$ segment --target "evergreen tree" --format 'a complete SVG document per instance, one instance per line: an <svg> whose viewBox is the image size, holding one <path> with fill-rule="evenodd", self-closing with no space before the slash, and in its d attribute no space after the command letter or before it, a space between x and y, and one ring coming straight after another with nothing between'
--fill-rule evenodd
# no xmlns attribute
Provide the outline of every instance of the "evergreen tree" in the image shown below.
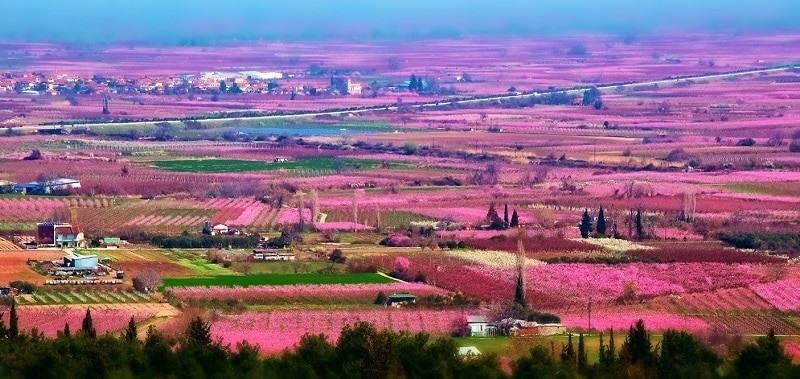
<svg viewBox="0 0 800 379"><path fill-rule="evenodd" d="M609 334L609 340L608 347L606 350L606 355L604 358L604 365L609 366L613 365L616 360L616 354L614 336L614 331L611 327Z"/></svg>
<svg viewBox="0 0 800 379"><path fill-rule="evenodd" d="M189 342L193 344L204 346L210 345L212 341L210 331L210 325L206 324L199 316L190 322L189 326L186 332L186 337Z"/></svg>
<svg viewBox="0 0 800 379"><path fill-rule="evenodd" d="M508 205L506 202L504 205L504 215L503 219L506 224L509 224L510 222L508 209Z"/></svg>
<svg viewBox="0 0 800 379"><path fill-rule="evenodd" d="M137 325L136 325L134 317L132 316L129 321L128 325L125 332L125 339L130 342L136 341L138 336Z"/></svg>
<svg viewBox="0 0 800 379"><path fill-rule="evenodd" d="M19 327L18 323L19 319L16 308L16 300L12 299L10 311L8 332L7 333L9 338L16 338L19 334Z"/></svg>
<svg viewBox="0 0 800 379"><path fill-rule="evenodd" d="M636 215L635 218L635 222L636 236L637 240L643 240L644 238L644 228L641 209L637 209Z"/></svg>
<svg viewBox="0 0 800 379"><path fill-rule="evenodd" d="M219 91L223 93L227 92L227 85L225 81L226 80L220 80Z"/></svg>
<svg viewBox="0 0 800 379"><path fill-rule="evenodd" d="M519 225L519 218L516 209L514 209L511 216L510 225L512 227L518 227Z"/></svg>
<svg viewBox="0 0 800 379"><path fill-rule="evenodd" d="M738 354L734 361L734 366L738 375L743 378L763 378L786 377L785 373L791 365L791 358L787 356L784 350L776 336L773 329L770 329L767 336L758 338L755 343L747 346Z"/></svg>
<svg viewBox="0 0 800 379"><path fill-rule="evenodd" d="M409 90L414 91L416 91L418 86L418 82L417 78L415 74L412 74L410 78Z"/></svg>
<svg viewBox="0 0 800 379"><path fill-rule="evenodd" d="M596 228L599 235L605 236L607 231L607 226L603 207L600 207L600 209L598 215L597 223Z"/></svg>
<svg viewBox="0 0 800 379"><path fill-rule="evenodd" d="M494 203L491 203L489 208L487 212L486 219L490 223L495 221L500 220L500 218L496 209Z"/></svg>
<svg viewBox="0 0 800 379"><path fill-rule="evenodd" d="M641 363L645 365L652 363L653 357L652 347L649 334L645 328L643 320L639 319L635 325L630 327L628 335L622 349L621 354L623 354L626 361L634 365Z"/></svg>
<svg viewBox="0 0 800 379"><path fill-rule="evenodd" d="M80 332L89 338L96 338L97 334L96 330L93 325L93 322L90 310L91 309L87 309L85 316L82 322L82 327Z"/></svg>
<svg viewBox="0 0 800 379"><path fill-rule="evenodd" d="M66 322L64 328L63 333L64 337L69 338L71 337L71 330L68 322Z"/></svg>
<svg viewBox="0 0 800 379"><path fill-rule="evenodd" d="M231 87L230 92L234 94L239 94L243 93L243 91L239 86L238 84L234 82Z"/></svg>
<svg viewBox="0 0 800 379"><path fill-rule="evenodd" d="M661 343L660 354L658 358L658 367L660 376L664 378L687 378L691 377L696 378L712 378L723 361L717 355L697 341L690 333L671 330L667 330L664 334Z"/></svg>
<svg viewBox="0 0 800 379"><path fill-rule="evenodd" d="M606 357L607 351L607 349L604 343L604 337L603 332L599 332L599 341L598 358L598 362L600 366L604 366L604 362Z"/></svg>
<svg viewBox="0 0 800 379"><path fill-rule="evenodd" d="M589 211L585 209L579 228L582 238L588 238L591 233L592 229L592 221L591 217L588 212Z"/></svg>
<svg viewBox="0 0 800 379"><path fill-rule="evenodd" d="M588 359L584 340L584 336L580 332L578 340L577 363L579 371L585 372L588 367Z"/></svg>
<svg viewBox="0 0 800 379"><path fill-rule="evenodd" d="M515 300L514 298L515 303L519 304L520 305L524 308L526 306L526 302L524 290L524 285L523 280L522 278L518 276L516 280L515 293Z"/></svg>
<svg viewBox="0 0 800 379"><path fill-rule="evenodd" d="M561 361L567 365L575 365L577 360L576 357L576 353L573 345L571 332L568 336L568 342L565 347L562 345Z"/></svg>

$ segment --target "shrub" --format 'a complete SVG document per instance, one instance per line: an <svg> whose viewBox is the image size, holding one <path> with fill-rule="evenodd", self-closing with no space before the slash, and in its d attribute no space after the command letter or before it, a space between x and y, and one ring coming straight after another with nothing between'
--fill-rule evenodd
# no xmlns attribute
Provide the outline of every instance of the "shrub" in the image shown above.
<svg viewBox="0 0 800 379"><path fill-rule="evenodd" d="M345 263L346 259L341 249L334 249L332 253L330 254L329 259L331 261L335 263L339 263L341 264Z"/></svg>
<svg viewBox="0 0 800 379"><path fill-rule="evenodd" d="M673 150L665 157L665 161L675 162L688 160L692 158L683 148L677 148Z"/></svg>
<svg viewBox="0 0 800 379"><path fill-rule="evenodd" d="M792 152L800 152L800 139L793 139L789 145L789 151Z"/></svg>
<svg viewBox="0 0 800 379"><path fill-rule="evenodd" d="M741 139L737 142L737 146L754 146L756 145L756 141L754 139L750 138L744 138L746 139Z"/></svg>
<svg viewBox="0 0 800 379"><path fill-rule="evenodd" d="M374 301L374 304L377 305L385 305L388 299L386 295L383 291L380 291L377 295Z"/></svg>
<svg viewBox="0 0 800 379"><path fill-rule="evenodd" d="M34 293L37 288L35 284L25 281L13 281L8 285L12 288L14 288L20 291L25 294L30 294Z"/></svg>

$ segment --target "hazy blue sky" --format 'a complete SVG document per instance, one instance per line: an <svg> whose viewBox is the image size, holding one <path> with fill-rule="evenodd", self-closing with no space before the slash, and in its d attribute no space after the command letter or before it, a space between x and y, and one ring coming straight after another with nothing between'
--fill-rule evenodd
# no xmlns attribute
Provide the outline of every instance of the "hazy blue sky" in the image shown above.
<svg viewBox="0 0 800 379"><path fill-rule="evenodd" d="M794 0L390 0L36 0L5 0L0 8L0 40L14 39L83 42L136 41L142 42L178 43L190 40L209 42L233 39L397 38L448 37L495 34L565 34L587 32L618 34L676 30L739 32L758 30L800 30L800 1Z"/></svg>

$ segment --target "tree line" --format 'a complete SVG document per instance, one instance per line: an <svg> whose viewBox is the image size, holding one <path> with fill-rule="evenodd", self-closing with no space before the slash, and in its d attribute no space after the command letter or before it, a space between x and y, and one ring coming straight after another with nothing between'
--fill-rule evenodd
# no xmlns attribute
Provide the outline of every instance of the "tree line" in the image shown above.
<svg viewBox="0 0 800 379"><path fill-rule="evenodd" d="M724 360L690 334L671 330L665 332L660 343L654 346L642 320L631 327L617 351L613 330L609 333L607 343L601 333L597 362L590 365L584 335L578 335L576 348L571 334L557 355L553 346L536 345L529 353L513 362L509 373L495 354L460 357L456 340L452 338L434 338L424 333L381 331L366 323L344 326L337 342L332 344L324 335L305 335L295 349L264 357L255 346L242 342L233 348L213 339L209 324L199 317L192 320L184 332L175 337L165 335L150 327L141 341L136 322L131 318L126 329L117 336L110 334L99 336L93 324L91 311L87 310L80 329L73 333L68 324L53 338L46 338L38 330L20 331L16 305L12 302L8 326L0 320L0 377L7 378L266 378L627 378L781 378L800 377L800 366L793 365L773 331L738 350L732 359Z"/></svg>

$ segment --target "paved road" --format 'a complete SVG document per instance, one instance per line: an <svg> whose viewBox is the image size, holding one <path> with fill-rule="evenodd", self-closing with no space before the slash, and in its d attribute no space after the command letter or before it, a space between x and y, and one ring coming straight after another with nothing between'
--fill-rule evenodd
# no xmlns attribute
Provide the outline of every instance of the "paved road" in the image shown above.
<svg viewBox="0 0 800 379"><path fill-rule="evenodd" d="M614 90L620 87L625 88L644 86L672 84L689 80L715 80L747 75L787 71L788 67L778 67L762 68L742 71L690 76L679 78L671 78L622 84L596 85L595 87L602 91L607 90ZM224 121L244 119L260 121L303 118L321 116L338 116L348 114L352 115L379 111L398 111L398 105L378 105L355 110L329 110L301 112L291 114L217 118L212 119L216 121ZM472 104L485 101L519 99L534 97L561 92L571 95L579 95L593 86L585 86L576 88L517 94L507 94L483 96L479 98L453 101L445 100L416 103L409 106L415 107L432 108L453 104ZM83 127L104 126L122 126L132 124L128 122L108 123L77 122L70 125ZM58 126L27 125L18 128L29 130L50 129ZM151 125L161 121L147 121L134 123L140 125ZM177 118L169 121L181 121Z"/></svg>

